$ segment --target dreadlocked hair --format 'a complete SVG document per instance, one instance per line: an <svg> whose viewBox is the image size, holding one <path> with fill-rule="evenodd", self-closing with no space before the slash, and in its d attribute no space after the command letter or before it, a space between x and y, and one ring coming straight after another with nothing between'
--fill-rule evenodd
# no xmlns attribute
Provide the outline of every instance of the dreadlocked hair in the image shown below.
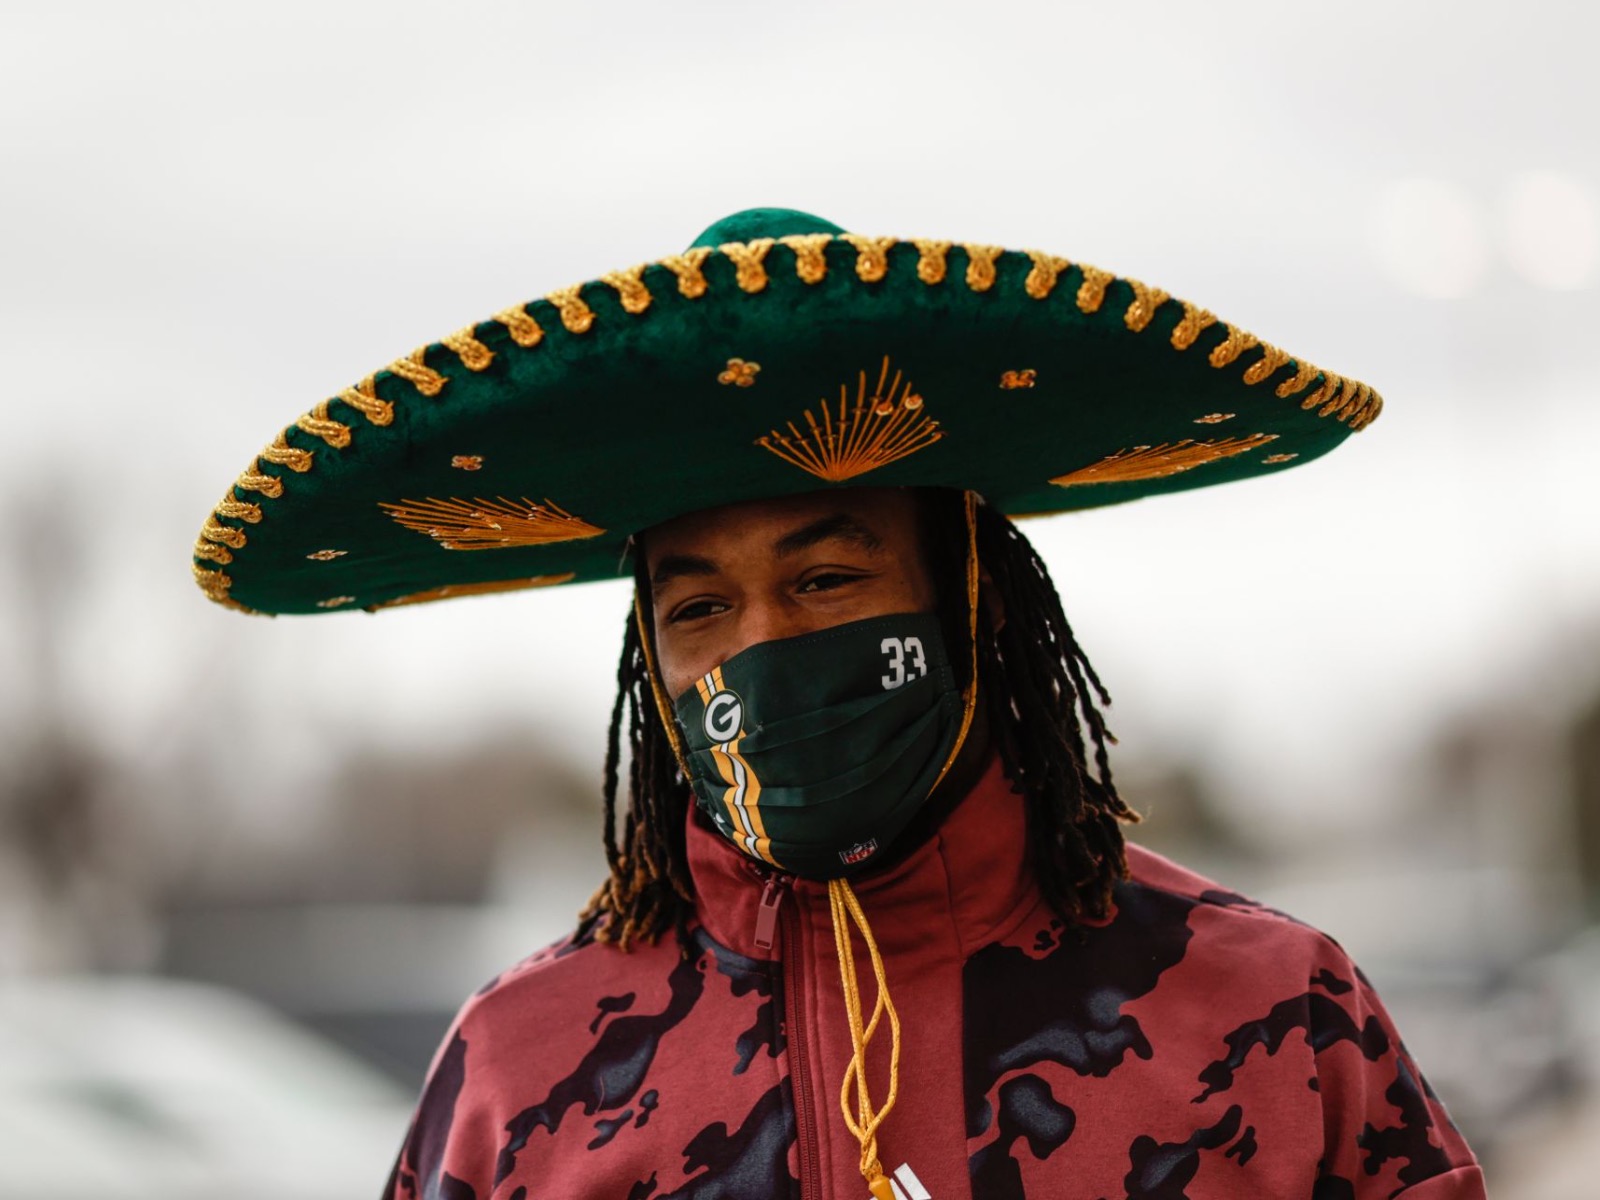
<svg viewBox="0 0 1600 1200"><path fill-rule="evenodd" d="M1140 821L1116 793L1107 746L1115 741L1100 710L1112 700L1074 636L1045 563L1017 527L997 510L980 504L976 516L977 550L1005 614L998 632L981 615L978 624L979 697L984 701L990 740L999 752L1005 772L1024 795L1031 866L1044 899L1067 924L1109 916L1114 885L1128 875L1122 824Z"/></svg>
<svg viewBox="0 0 1600 1200"><path fill-rule="evenodd" d="M1025 804L1029 861L1043 897L1066 924L1108 916L1114 885L1128 874L1121 823L1140 820L1119 798L1112 780L1107 745L1115 742L1100 710L1111 698L1077 643L1044 562L1019 530L1004 516L981 502L976 511L977 550L1005 617L998 632L980 612L978 626L978 685L989 737ZM692 795L657 709L651 662L640 631L654 626L641 553L635 564L636 606L626 625L603 774L604 847L610 874L580 915L580 933L625 949L636 940L654 941L671 927L684 934L693 908L693 885L688 873L685 821ZM964 644L968 626L965 583L966 524L962 493L930 489L921 494L923 534L943 626L952 648ZM618 802L624 733L627 741L628 791L619 826Z"/></svg>

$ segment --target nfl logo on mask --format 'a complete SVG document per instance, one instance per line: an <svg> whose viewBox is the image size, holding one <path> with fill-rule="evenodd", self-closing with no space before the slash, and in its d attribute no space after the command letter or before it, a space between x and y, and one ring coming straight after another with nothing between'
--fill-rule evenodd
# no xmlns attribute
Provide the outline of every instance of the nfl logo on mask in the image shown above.
<svg viewBox="0 0 1600 1200"><path fill-rule="evenodd" d="M875 838L867 841L858 843L844 850L839 851L840 858L845 865L853 865L863 861L875 853L879 847Z"/></svg>

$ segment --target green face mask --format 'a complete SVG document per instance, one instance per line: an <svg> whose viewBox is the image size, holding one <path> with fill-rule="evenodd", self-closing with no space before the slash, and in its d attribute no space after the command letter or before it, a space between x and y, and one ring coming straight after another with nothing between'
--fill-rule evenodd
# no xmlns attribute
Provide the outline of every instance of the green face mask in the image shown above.
<svg viewBox="0 0 1600 1200"><path fill-rule="evenodd" d="M753 858L809 879L845 877L870 866L905 828L952 760L964 727L964 703L949 662L938 618L931 614L902 614L867 619L801 636L753 645L712 670L673 704L699 805L727 838Z"/></svg>

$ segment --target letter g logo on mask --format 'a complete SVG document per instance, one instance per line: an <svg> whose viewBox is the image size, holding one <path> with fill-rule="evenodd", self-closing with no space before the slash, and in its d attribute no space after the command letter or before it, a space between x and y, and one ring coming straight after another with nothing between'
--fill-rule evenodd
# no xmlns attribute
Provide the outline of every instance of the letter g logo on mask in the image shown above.
<svg viewBox="0 0 1600 1200"><path fill-rule="evenodd" d="M703 720L703 728L708 738L714 743L725 743L737 736L743 724L743 702L735 692L725 689L712 696L706 705Z"/></svg>

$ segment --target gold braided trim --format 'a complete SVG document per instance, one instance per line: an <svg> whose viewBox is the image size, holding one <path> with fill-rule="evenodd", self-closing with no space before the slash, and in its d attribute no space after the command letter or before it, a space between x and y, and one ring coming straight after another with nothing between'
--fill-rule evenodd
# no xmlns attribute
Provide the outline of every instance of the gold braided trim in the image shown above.
<svg viewBox="0 0 1600 1200"><path fill-rule="evenodd" d="M214 517L208 517L202 528L200 536L204 539L238 550L243 548L247 543L247 536L244 531L231 526L222 525Z"/></svg>
<svg viewBox="0 0 1600 1200"><path fill-rule="evenodd" d="M394 361L386 368L389 372L411 383L424 396L433 397L438 395L447 381L445 377L425 364L424 359L426 347L420 347L410 354Z"/></svg>
<svg viewBox="0 0 1600 1200"><path fill-rule="evenodd" d="M866 371L860 371L856 399L851 407L846 385L841 385L836 416L825 399L818 407L820 417L808 409L802 414L808 430L803 434L794 421L787 422L787 435L775 429L755 443L816 477L829 482L839 482L864 474L926 448L942 438L938 423L923 412L924 402L898 369L890 379L891 360L885 356L876 386L869 391Z"/></svg>
<svg viewBox="0 0 1600 1200"><path fill-rule="evenodd" d="M229 550L223 546L199 537L196 541L193 551L194 557L225 565L232 561L233 556Z"/></svg>
<svg viewBox="0 0 1600 1200"><path fill-rule="evenodd" d="M1211 366L1218 368L1224 367L1236 361L1243 352L1260 344L1258 339L1253 334L1233 326L1225 325L1226 338L1211 350L1208 360Z"/></svg>
<svg viewBox="0 0 1600 1200"><path fill-rule="evenodd" d="M595 318L594 314L581 297L581 285L575 285L570 287L553 291L547 295L546 299L558 308L560 318L565 328L570 332L580 334L587 332L593 325Z"/></svg>
<svg viewBox="0 0 1600 1200"><path fill-rule="evenodd" d="M380 508L403 527L429 536L447 550L483 550L533 546L591 538L607 531L582 520L549 501L534 502L524 497L519 502L500 497L494 500L453 498L379 503Z"/></svg>
<svg viewBox="0 0 1600 1200"><path fill-rule="evenodd" d="M241 520L249 524L258 524L262 519L262 510L257 504L235 499L230 492L216 505L214 512L217 517Z"/></svg>
<svg viewBox="0 0 1600 1200"><path fill-rule="evenodd" d="M296 421L296 427L307 433L319 438L332 448L341 449L350 445L351 435L350 427L329 417L328 402L324 401Z"/></svg>
<svg viewBox="0 0 1600 1200"><path fill-rule="evenodd" d="M994 284L997 277L996 260L1000 254L1004 252L1004 248L996 246L962 243L962 248L968 256L968 263L964 280L973 292L987 292Z"/></svg>
<svg viewBox="0 0 1600 1200"><path fill-rule="evenodd" d="M354 387L341 390L337 397L341 402L362 414L369 423L379 426L387 426L393 422L393 404L378 397L376 393L375 376L368 376Z"/></svg>
<svg viewBox="0 0 1600 1200"><path fill-rule="evenodd" d="M636 315L645 312L652 304L652 296L642 278L643 272L649 264L640 264L633 267L609 273L601 277L601 281L617 291L622 306L625 312Z"/></svg>
<svg viewBox="0 0 1600 1200"><path fill-rule="evenodd" d="M695 247L681 254L662 259L659 264L669 270L676 276L678 291L685 298L693 299L702 296L709 286L703 274L703 265L712 252L710 247Z"/></svg>
<svg viewBox="0 0 1600 1200"><path fill-rule="evenodd" d="M192 569L194 577L198 585L208 598L217 601L226 600L232 584L232 579L220 570L210 570L198 564L193 564Z"/></svg>
<svg viewBox="0 0 1600 1200"><path fill-rule="evenodd" d="M791 249L796 254L796 270L798 278L806 284L814 284L823 280L826 273L825 247L833 240L832 234L820 233L803 235L790 235L778 238L778 243Z"/></svg>
<svg viewBox="0 0 1600 1200"><path fill-rule="evenodd" d="M1037 300L1045 299L1053 290L1061 274L1067 271L1071 265L1070 260L1035 250L1026 251L1033 264L1024 282L1025 291L1031 297Z"/></svg>
<svg viewBox="0 0 1600 1200"><path fill-rule="evenodd" d="M1189 471L1204 464L1247 452L1276 440L1278 435L1259 433L1243 437L1206 441L1184 439L1173 443L1135 446L1112 454L1094 464L1051 479L1052 484L1063 487L1097 484L1130 482L1161 478Z"/></svg>
<svg viewBox="0 0 1600 1200"><path fill-rule="evenodd" d="M1252 386L1261 383L1290 361L1290 355L1276 346L1266 343L1260 343L1264 355L1244 371L1243 382Z"/></svg>
<svg viewBox="0 0 1600 1200"><path fill-rule="evenodd" d="M575 578L575 572L543 575L528 578L445 585L364 606L367 612L472 595L490 594L523 589L554 586L568 582Z"/></svg>
<svg viewBox="0 0 1600 1200"><path fill-rule="evenodd" d="M1216 323L1217 319L1213 314L1186 301L1179 300L1183 312L1183 316L1173 330L1170 340L1172 347L1180 351L1188 349L1205 329Z"/></svg>
<svg viewBox="0 0 1600 1200"><path fill-rule="evenodd" d="M736 281L740 289L748 293L756 293L766 289L768 278L764 265L764 258L776 242L771 238L759 238L743 243L733 242L723 244L717 248L736 265Z"/></svg>
<svg viewBox="0 0 1600 1200"><path fill-rule="evenodd" d="M893 237L875 238L844 232L839 237L857 250L856 273L861 280L869 283L881 281L885 277L888 267L887 253L899 240Z"/></svg>
<svg viewBox="0 0 1600 1200"><path fill-rule="evenodd" d="M494 357L493 352L476 337L475 326L468 326L442 339L441 344L455 353L466 368L475 372L482 371L490 365Z"/></svg>
<svg viewBox="0 0 1600 1200"><path fill-rule="evenodd" d="M1080 311L1087 313L1097 312L1104 302L1108 286L1116 278L1112 273L1084 264L1079 264L1083 279L1076 296L1076 304Z"/></svg>
<svg viewBox="0 0 1600 1200"><path fill-rule="evenodd" d="M283 484L280 478L262 473L258 470L259 459L241 474L235 483L235 487L245 490L258 492L270 498L279 498L283 491Z"/></svg>
<svg viewBox="0 0 1600 1200"><path fill-rule="evenodd" d="M925 284L932 285L942 282L947 275L947 255L953 243L945 240L925 239L914 239L913 243L919 254L917 269L918 278Z"/></svg>
<svg viewBox="0 0 1600 1200"><path fill-rule="evenodd" d="M1124 321L1127 328L1134 332L1142 332L1149 324L1157 309L1170 298L1168 293L1160 288L1152 287L1134 279L1128 278L1123 281L1134 291L1134 299L1130 304L1124 315Z"/></svg>
<svg viewBox="0 0 1600 1200"><path fill-rule="evenodd" d="M280 433L274 442L260 452L259 460L285 467L292 471L303 474L311 469L313 452L288 445L285 431Z"/></svg>
<svg viewBox="0 0 1600 1200"><path fill-rule="evenodd" d="M1303 360L1297 362L1297 369L1294 375L1276 388L1274 393L1280 398L1286 398L1310 385L1323 372L1316 366Z"/></svg>
<svg viewBox="0 0 1600 1200"><path fill-rule="evenodd" d="M544 331L537 321L520 304L495 313L491 319L505 326L514 342L521 347L530 348L538 345L543 339Z"/></svg>

